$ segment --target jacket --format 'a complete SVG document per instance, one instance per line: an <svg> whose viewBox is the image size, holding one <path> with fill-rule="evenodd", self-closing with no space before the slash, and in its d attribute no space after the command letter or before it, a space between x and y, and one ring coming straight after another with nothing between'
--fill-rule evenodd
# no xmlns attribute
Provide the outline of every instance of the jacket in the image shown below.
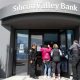
<svg viewBox="0 0 80 80"><path fill-rule="evenodd" d="M30 60L35 61L36 59L36 54L37 54L36 50L32 49L30 49L29 54L29 60L32 61Z"/></svg>
<svg viewBox="0 0 80 80"><path fill-rule="evenodd" d="M79 53L80 45L77 43L75 43L68 49L72 51L71 55L75 57L79 57L80 51Z"/></svg>
<svg viewBox="0 0 80 80"><path fill-rule="evenodd" d="M48 48L43 47L43 48L40 49L40 50L42 54L42 59L44 62L46 55L46 54L50 54L47 56L49 61L50 61L51 57L50 59L51 49L50 47Z"/></svg>

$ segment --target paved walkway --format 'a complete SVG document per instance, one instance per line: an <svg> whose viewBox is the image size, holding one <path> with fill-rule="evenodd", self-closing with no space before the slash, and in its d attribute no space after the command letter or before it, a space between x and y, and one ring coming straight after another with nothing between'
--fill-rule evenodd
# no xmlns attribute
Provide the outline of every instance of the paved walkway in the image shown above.
<svg viewBox="0 0 80 80"><path fill-rule="evenodd" d="M17 76L13 76L2 80L53 80L53 78L51 78L45 77L45 78L42 76L39 77L39 79L35 79L31 78L28 76L16 75ZM61 77L61 79L60 80L69 80L69 78ZM57 78L54 80L58 80Z"/></svg>

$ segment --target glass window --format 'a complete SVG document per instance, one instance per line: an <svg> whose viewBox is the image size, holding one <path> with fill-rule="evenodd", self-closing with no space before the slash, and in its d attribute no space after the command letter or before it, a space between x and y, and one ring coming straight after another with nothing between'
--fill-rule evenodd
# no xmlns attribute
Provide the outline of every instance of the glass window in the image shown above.
<svg viewBox="0 0 80 80"><path fill-rule="evenodd" d="M61 47L64 47L66 50L66 37L65 33L64 33L60 35Z"/></svg>
<svg viewBox="0 0 80 80"><path fill-rule="evenodd" d="M72 44L74 36L73 31L73 30L67 30L67 43L68 49Z"/></svg>
<svg viewBox="0 0 80 80"><path fill-rule="evenodd" d="M20 74L26 72L27 73L26 69L27 71L27 65L26 67L28 57L28 53L27 55L28 51L27 53L28 49L28 31L26 30L16 30L16 74Z"/></svg>
<svg viewBox="0 0 80 80"><path fill-rule="evenodd" d="M45 33L44 36L44 41L47 42L57 42L58 40L58 34L56 33L50 34L52 33Z"/></svg>
<svg viewBox="0 0 80 80"><path fill-rule="evenodd" d="M42 43L42 35L31 35L31 46L34 42L37 46L37 51L41 51L40 50Z"/></svg>

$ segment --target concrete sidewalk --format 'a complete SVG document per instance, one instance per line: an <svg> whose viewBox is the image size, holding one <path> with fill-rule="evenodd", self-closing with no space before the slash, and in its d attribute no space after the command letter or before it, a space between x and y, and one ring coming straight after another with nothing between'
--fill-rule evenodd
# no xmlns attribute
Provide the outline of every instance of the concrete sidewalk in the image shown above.
<svg viewBox="0 0 80 80"><path fill-rule="evenodd" d="M14 76L13 76L2 80L53 80L53 78L47 78L49 77L44 78L43 76L40 76L39 79L35 79L28 77L30 76L25 76L18 75ZM69 80L69 78L61 77L61 79L60 80ZM54 80L58 80L57 78Z"/></svg>

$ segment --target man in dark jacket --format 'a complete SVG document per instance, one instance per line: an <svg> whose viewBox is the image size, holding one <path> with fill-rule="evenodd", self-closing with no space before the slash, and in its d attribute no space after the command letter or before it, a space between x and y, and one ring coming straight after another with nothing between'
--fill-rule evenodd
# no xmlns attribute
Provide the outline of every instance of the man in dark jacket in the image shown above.
<svg viewBox="0 0 80 80"><path fill-rule="evenodd" d="M72 59L72 65L73 77L74 80L79 80L78 71L78 65L80 57L79 58L80 54L79 49L80 49L80 45L79 45L77 40L74 40L72 46L68 49L71 51Z"/></svg>
<svg viewBox="0 0 80 80"><path fill-rule="evenodd" d="M37 78L36 75L36 53L37 55L36 46L35 44L32 44L31 49L29 51L29 69L30 77Z"/></svg>

